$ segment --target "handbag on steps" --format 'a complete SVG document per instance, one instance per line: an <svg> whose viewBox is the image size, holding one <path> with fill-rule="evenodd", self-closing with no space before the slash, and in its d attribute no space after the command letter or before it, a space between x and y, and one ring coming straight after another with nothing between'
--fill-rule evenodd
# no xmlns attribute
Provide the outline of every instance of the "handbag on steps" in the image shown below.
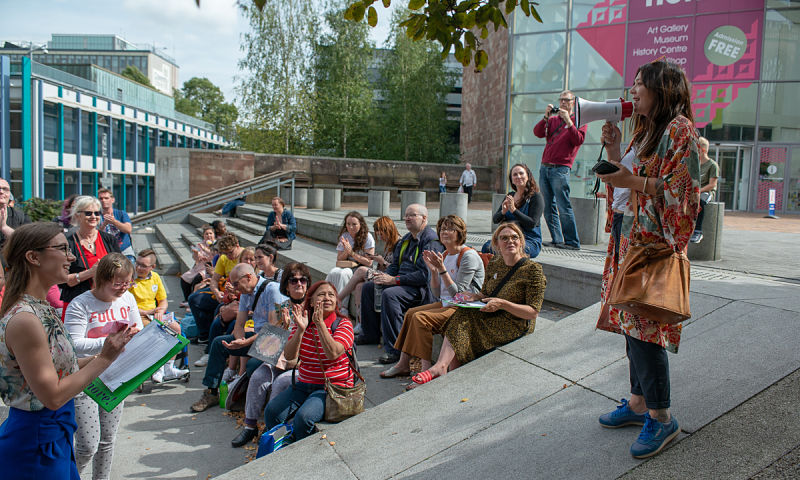
<svg viewBox="0 0 800 480"><path fill-rule="evenodd" d="M690 261L684 252L677 252L668 244L644 245L634 243L628 250L624 260L613 280L607 303L621 310L664 324L677 324L691 317L689 299L690 275ZM633 206L635 214L634 225L638 224L638 192L633 191Z"/></svg>

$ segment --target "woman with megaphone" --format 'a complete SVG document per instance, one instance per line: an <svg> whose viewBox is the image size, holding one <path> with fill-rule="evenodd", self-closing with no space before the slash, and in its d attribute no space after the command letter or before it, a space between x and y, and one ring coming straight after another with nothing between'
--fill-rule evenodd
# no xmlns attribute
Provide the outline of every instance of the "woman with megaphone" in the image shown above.
<svg viewBox="0 0 800 480"><path fill-rule="evenodd" d="M615 255L615 239L609 241L601 291L602 308L597 328L624 335L630 367L631 398L598 419L601 425L608 428L617 428L630 425L643 425L642 431L630 450L634 458L646 458L658 453L681 431L678 422L670 412L670 384L667 351L677 353L682 327L680 323L669 324L662 318L632 313L609 303L612 284L632 246L662 247L666 245L679 254L685 253L698 214L700 174L697 142L698 138L693 122L689 83L682 69L674 63L659 60L640 66L630 93L633 99L632 138L626 154L634 153L630 169L623 164L620 150L621 130L609 121L602 128L603 140L607 146L609 161L620 168L615 172L598 176L607 186L608 198L612 198L615 188L630 189L630 198L621 208L623 213L618 255Z"/></svg>

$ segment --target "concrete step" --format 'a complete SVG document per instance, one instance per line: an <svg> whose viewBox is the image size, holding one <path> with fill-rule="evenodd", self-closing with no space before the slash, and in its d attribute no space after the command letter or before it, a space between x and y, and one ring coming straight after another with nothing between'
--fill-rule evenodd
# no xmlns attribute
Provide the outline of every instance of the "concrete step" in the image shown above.
<svg viewBox="0 0 800 480"><path fill-rule="evenodd" d="M172 257L172 263L174 263L174 271L170 271L171 274L184 272L192 267L194 263L190 246L200 240L192 226L185 224L160 224L155 227L156 234L161 242L167 247L167 251ZM185 237L190 239L196 237L197 241L187 244ZM161 263L159 258L159 265Z"/></svg>
<svg viewBox="0 0 800 480"><path fill-rule="evenodd" d="M252 234L257 235L261 238L265 230L264 226L246 219L236 218L229 218L226 222L228 228L235 227L242 230Z"/></svg>
<svg viewBox="0 0 800 480"><path fill-rule="evenodd" d="M155 253L158 267L162 275L173 275L181 272L181 263L172 253L169 246L163 243L150 243L150 247Z"/></svg>

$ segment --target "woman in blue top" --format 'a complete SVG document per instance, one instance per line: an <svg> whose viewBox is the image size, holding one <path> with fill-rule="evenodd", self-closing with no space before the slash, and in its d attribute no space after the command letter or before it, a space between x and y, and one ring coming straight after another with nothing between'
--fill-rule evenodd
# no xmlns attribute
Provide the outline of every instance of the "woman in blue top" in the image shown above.
<svg viewBox="0 0 800 480"><path fill-rule="evenodd" d="M533 259L540 253L542 240L541 236L540 223L544 207L544 200L539 187L532 175L530 169L524 164L518 163L512 167L509 173L509 180L514 190L508 193L501 206L494 214L492 218L493 223L498 224L505 222L512 222L517 224L521 229L525 237L525 252ZM491 242L486 242L482 248L482 252L491 254Z"/></svg>
<svg viewBox="0 0 800 480"><path fill-rule="evenodd" d="M285 209L285 203L282 198L275 196L271 202L274 211L268 215L266 230L259 244L264 244L270 241L274 242L279 250L290 250L292 243L296 236L296 221L291 211Z"/></svg>

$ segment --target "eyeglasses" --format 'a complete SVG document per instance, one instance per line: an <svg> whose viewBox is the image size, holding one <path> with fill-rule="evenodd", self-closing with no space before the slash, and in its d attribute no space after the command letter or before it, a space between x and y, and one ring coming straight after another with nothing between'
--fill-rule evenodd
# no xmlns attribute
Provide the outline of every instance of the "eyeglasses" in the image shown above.
<svg viewBox="0 0 800 480"><path fill-rule="evenodd" d="M451 233L456 232L456 229L452 227L442 227L441 229L440 227L440 232L444 233L445 232L449 232Z"/></svg>
<svg viewBox="0 0 800 480"><path fill-rule="evenodd" d="M509 242L516 242L520 240L520 239L519 235L513 234L515 235L503 235L498 237L498 239L502 242L508 243Z"/></svg>
<svg viewBox="0 0 800 480"><path fill-rule="evenodd" d="M562 102L571 102L575 99L573 98L559 98L559 101Z"/></svg>
<svg viewBox="0 0 800 480"><path fill-rule="evenodd" d="M418 216L424 216L418 213L413 213L411 214L405 214L404 218L407 219L412 218Z"/></svg>
<svg viewBox="0 0 800 480"><path fill-rule="evenodd" d="M82 213L82 214L87 217L91 216L102 217L102 212L100 211L81 211L78 213Z"/></svg>
<svg viewBox="0 0 800 480"><path fill-rule="evenodd" d="M143 264L139 262L135 262L135 266L139 268L144 268L142 269L151 268L155 266L156 265L149 265Z"/></svg>
<svg viewBox="0 0 800 480"><path fill-rule="evenodd" d="M9 192L12 190L8 187L0 187L0 192Z"/></svg>
<svg viewBox="0 0 800 480"><path fill-rule="evenodd" d="M122 288L127 288L134 284L133 282L116 282L111 284L113 288L117 289Z"/></svg>
<svg viewBox="0 0 800 480"><path fill-rule="evenodd" d="M55 245L43 247L43 249L55 249L61 251L66 257L74 256L68 244L58 244L60 245Z"/></svg>
<svg viewBox="0 0 800 480"><path fill-rule="evenodd" d="M300 284L305 285L307 284L309 280L308 278L304 276L305 277L293 277L289 278L289 283L294 284L292 285Z"/></svg>

